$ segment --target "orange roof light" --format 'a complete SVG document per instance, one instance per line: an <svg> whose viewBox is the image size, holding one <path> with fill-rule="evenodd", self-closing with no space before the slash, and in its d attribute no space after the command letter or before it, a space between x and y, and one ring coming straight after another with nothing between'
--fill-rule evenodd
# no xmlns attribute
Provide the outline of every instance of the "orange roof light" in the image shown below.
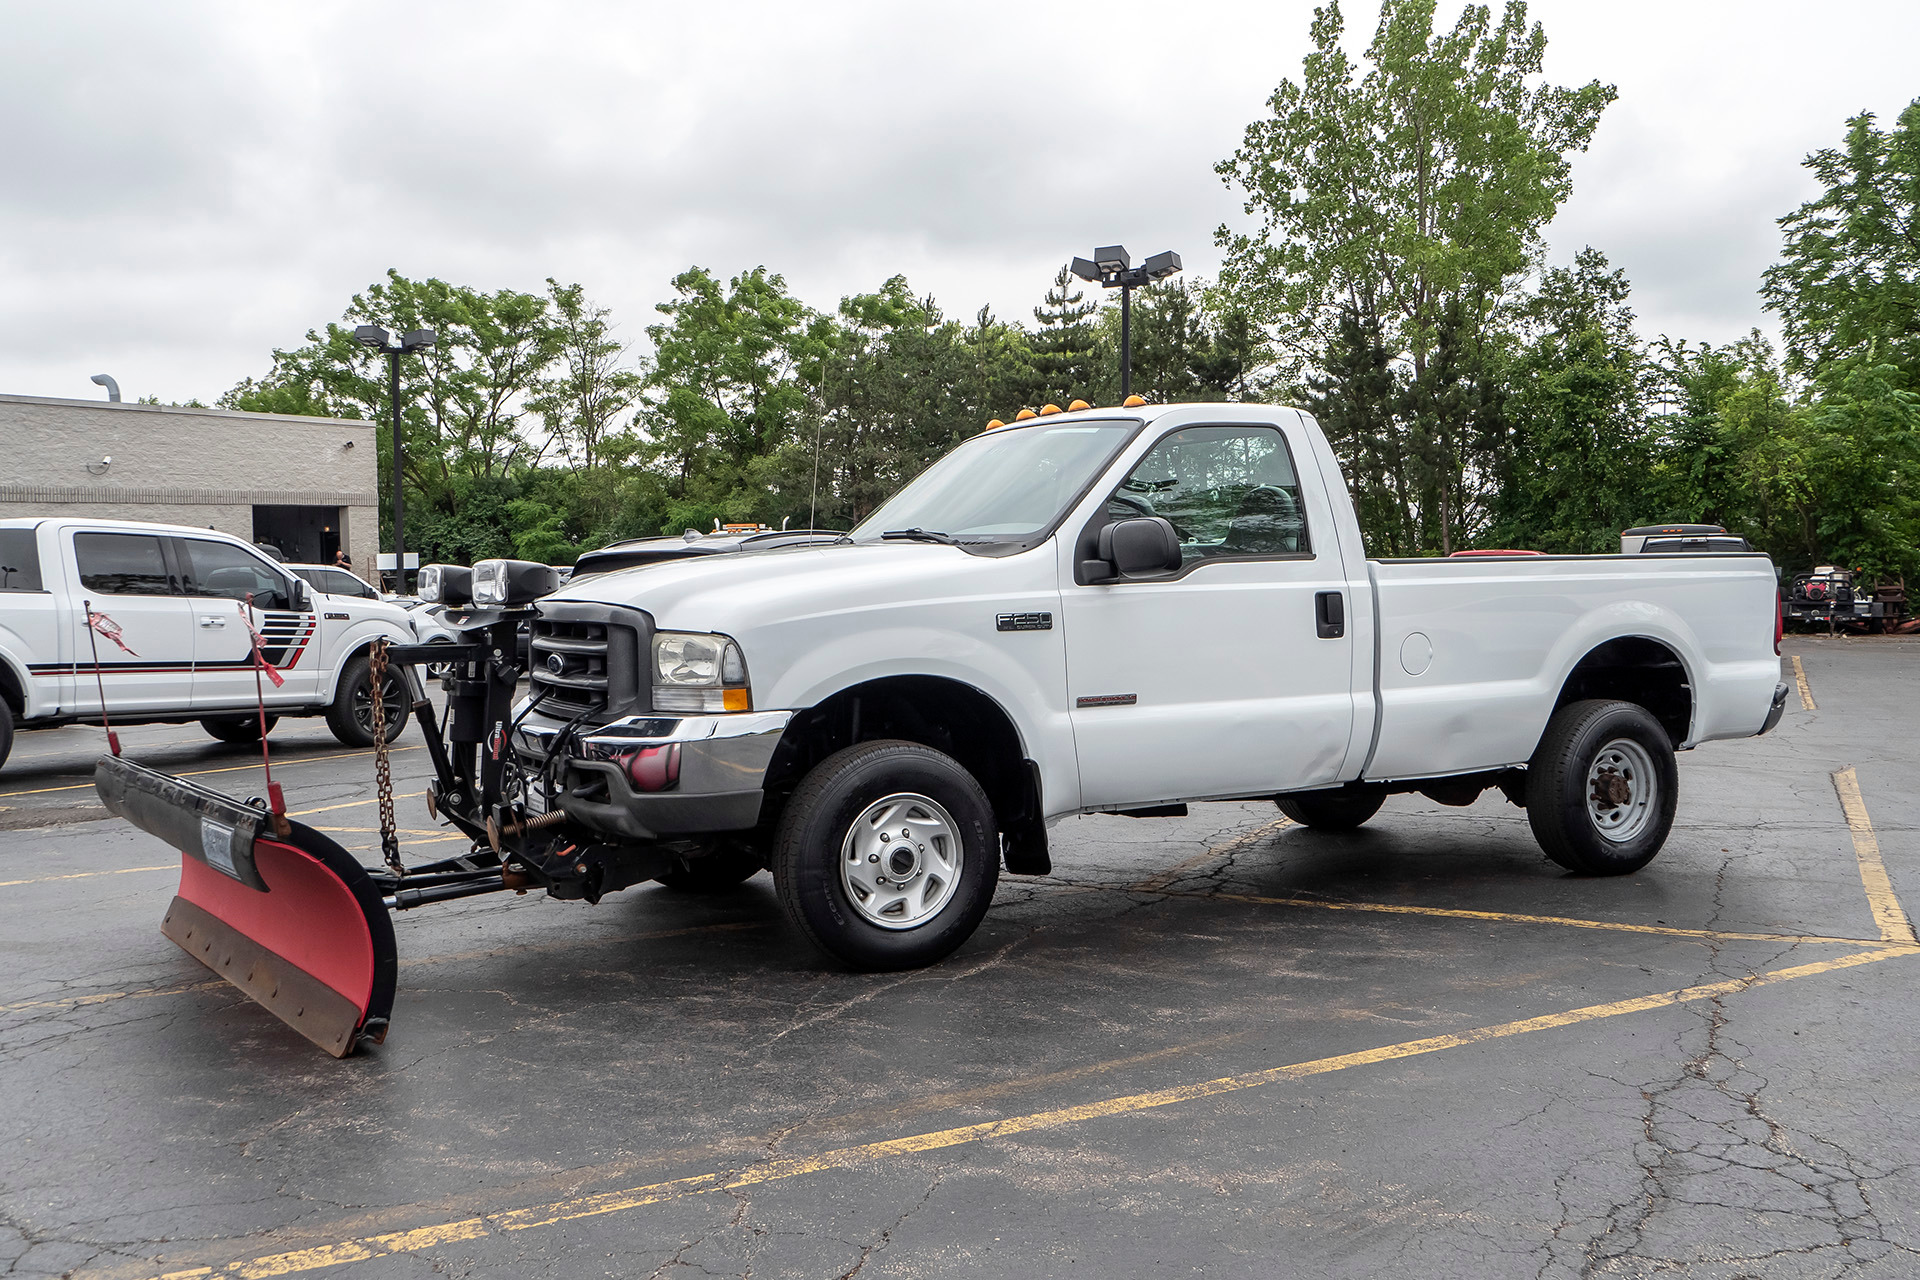
<svg viewBox="0 0 1920 1280"><path fill-rule="evenodd" d="M1147 402L1144 398L1138 395L1128 395L1123 402L1122 407L1132 408L1145 406Z"/></svg>
<svg viewBox="0 0 1920 1280"><path fill-rule="evenodd" d="M1058 404L1048 403L1043 406L1039 412L1040 416L1045 416L1058 414L1062 412Z"/></svg>
<svg viewBox="0 0 1920 1280"><path fill-rule="evenodd" d="M1001 419L993 418L987 424L985 430L990 431L998 429L1006 425Z"/></svg>
<svg viewBox="0 0 1920 1280"><path fill-rule="evenodd" d="M1022 408L1015 416L1014 422L1019 422L1032 419L1037 416L1032 409Z"/></svg>
<svg viewBox="0 0 1920 1280"><path fill-rule="evenodd" d="M1071 401L1067 411L1079 411L1092 408L1085 400L1077 398Z"/></svg>

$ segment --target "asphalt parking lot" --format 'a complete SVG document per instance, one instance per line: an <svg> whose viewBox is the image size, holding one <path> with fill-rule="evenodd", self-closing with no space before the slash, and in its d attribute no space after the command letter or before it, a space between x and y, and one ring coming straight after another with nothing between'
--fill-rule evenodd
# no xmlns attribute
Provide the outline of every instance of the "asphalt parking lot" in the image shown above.
<svg viewBox="0 0 1920 1280"><path fill-rule="evenodd" d="M1911 1051L1920 951L1901 901L1920 897L1920 640L1788 640L1803 679L1774 735L1683 755L1680 820L1664 853L1641 874L1611 881L1570 877L1536 851L1521 812L1494 795L1465 810L1399 797L1358 834L1325 836L1287 825L1270 804L1198 804L1187 819L1077 818L1054 829L1056 877L1005 877L986 925L946 964L905 976L832 970L787 933L765 874L726 896L685 897L652 885L588 905L501 895L402 914L400 991L387 1044L342 1062L326 1057L160 937L177 856L96 808L88 778L98 730L22 734L0 781L0 1151L0 1264L22 1276L1015 1276L1910 1276L1920 1271L1920 1091ZM374 861L372 761L301 720L273 736L288 807ZM130 756L242 795L261 789L255 759L180 725L123 731ZM393 763L405 844L424 858L458 850L415 798L429 769L411 729Z"/></svg>

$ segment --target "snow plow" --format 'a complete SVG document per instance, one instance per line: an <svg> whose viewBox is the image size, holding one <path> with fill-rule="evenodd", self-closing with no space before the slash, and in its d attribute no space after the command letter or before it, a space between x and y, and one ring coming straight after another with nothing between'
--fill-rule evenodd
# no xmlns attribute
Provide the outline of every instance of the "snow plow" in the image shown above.
<svg viewBox="0 0 1920 1280"><path fill-rule="evenodd" d="M494 561L474 569L428 566L460 581L437 589L461 598L469 575L480 577L481 604L447 609L446 622L461 635L458 644L400 645L378 640L372 651L374 748L384 866L365 866L328 836L289 818L267 759L267 796L240 800L111 754L97 762L94 785L107 809L175 848L182 858L179 888L161 923L164 936L336 1058L385 1039L394 999L398 956L392 912L504 890L546 889L552 896L597 901L601 893L667 874L685 862L671 852L597 848L564 830L565 813L527 812L525 771L509 745L520 669L515 634L537 597L558 585L553 569L528 562ZM407 866L402 859L394 817L386 748L410 714L421 726L435 774L426 791L429 812L473 841L468 854ZM439 715L412 667L445 666L446 711ZM269 679L274 674L256 645L255 661Z"/></svg>

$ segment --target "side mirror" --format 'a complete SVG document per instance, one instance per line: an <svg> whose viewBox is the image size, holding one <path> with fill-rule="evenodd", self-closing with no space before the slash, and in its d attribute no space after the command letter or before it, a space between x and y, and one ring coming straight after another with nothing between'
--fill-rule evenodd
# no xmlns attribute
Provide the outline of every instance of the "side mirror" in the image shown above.
<svg viewBox="0 0 1920 1280"><path fill-rule="evenodd" d="M1097 543L1098 557L1125 579L1177 572L1183 561L1178 536L1170 522L1163 517L1134 517L1110 523L1100 530Z"/></svg>
<svg viewBox="0 0 1920 1280"><path fill-rule="evenodd" d="M310 612L313 608L307 585L304 580L294 576L290 581L288 595L291 612Z"/></svg>

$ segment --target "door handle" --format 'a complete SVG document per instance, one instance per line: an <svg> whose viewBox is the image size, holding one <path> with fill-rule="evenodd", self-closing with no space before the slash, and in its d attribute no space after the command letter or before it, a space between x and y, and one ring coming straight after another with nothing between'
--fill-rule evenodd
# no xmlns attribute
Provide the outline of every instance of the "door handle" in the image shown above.
<svg viewBox="0 0 1920 1280"><path fill-rule="evenodd" d="M1319 638L1341 638L1345 635L1344 597L1341 591L1324 591L1316 593L1315 604L1316 633Z"/></svg>
<svg viewBox="0 0 1920 1280"><path fill-rule="evenodd" d="M208 629L224 629L226 622L225 618L215 615L202 615L199 621L200 627Z"/></svg>

